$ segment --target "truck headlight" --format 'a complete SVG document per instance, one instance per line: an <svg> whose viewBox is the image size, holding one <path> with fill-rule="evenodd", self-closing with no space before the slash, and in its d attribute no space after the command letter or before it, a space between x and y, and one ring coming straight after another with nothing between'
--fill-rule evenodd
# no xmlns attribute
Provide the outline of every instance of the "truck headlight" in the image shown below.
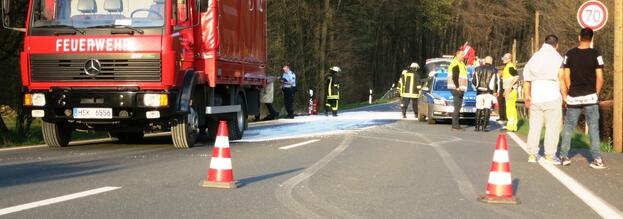
<svg viewBox="0 0 623 219"><path fill-rule="evenodd" d="M168 95L166 94L146 94L144 95L143 96L143 104L146 106L153 107L157 107L168 106Z"/></svg>
<svg viewBox="0 0 623 219"><path fill-rule="evenodd" d="M41 93L34 93L36 94L32 94L32 105L35 106L45 106L46 104L46 102L45 95Z"/></svg>

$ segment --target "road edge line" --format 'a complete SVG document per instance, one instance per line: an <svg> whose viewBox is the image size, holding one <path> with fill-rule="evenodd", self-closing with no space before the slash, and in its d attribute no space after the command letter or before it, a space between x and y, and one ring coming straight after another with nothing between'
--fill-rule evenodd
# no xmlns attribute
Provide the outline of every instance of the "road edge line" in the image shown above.
<svg viewBox="0 0 623 219"><path fill-rule="evenodd" d="M17 212L31 209L48 205L54 204L71 200L85 197L98 194L115 190L122 188L120 187L115 187L108 186L76 193L65 195L57 197L29 203L14 206L0 209L0 216L9 214Z"/></svg>
<svg viewBox="0 0 623 219"><path fill-rule="evenodd" d="M552 165L548 164L538 163L542 167L569 190L592 209L599 215L604 218L623 218L623 213L615 207L611 205L607 202L599 197L587 188L570 176L561 170L556 167ZM528 152L527 147L527 143L514 133L507 133L527 154Z"/></svg>
<svg viewBox="0 0 623 219"><path fill-rule="evenodd" d="M321 141L318 139L312 139L314 140L310 140L294 144L287 146L279 147L280 150L286 150L302 146L309 144L315 143Z"/></svg>

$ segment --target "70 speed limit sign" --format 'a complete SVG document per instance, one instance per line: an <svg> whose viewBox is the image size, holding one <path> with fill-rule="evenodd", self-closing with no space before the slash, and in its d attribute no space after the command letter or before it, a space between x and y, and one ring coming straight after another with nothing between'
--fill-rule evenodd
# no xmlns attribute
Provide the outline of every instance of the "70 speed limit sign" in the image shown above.
<svg viewBox="0 0 623 219"><path fill-rule="evenodd" d="M587 1L581 6L578 12L577 17L579 23L582 28L590 28L594 31L598 31L604 27L608 20L608 11L605 5L598 1Z"/></svg>

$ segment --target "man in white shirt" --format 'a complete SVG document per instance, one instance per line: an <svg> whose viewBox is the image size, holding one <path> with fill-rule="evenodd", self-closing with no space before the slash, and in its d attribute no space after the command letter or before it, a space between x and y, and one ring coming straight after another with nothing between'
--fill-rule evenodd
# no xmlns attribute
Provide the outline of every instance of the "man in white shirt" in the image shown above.
<svg viewBox="0 0 623 219"><path fill-rule="evenodd" d="M552 164L560 164L560 160L556 155L557 147L561 130L563 97L566 96L566 86L564 86L564 72L562 68L563 58L558 52L558 37L551 35L546 37L544 46L529 60L524 69L524 94L525 106L529 108L529 120L530 128L528 138L528 144L529 162L537 162L537 155L539 151L539 145L542 127L545 123L546 128L544 146L545 155L542 161Z"/></svg>

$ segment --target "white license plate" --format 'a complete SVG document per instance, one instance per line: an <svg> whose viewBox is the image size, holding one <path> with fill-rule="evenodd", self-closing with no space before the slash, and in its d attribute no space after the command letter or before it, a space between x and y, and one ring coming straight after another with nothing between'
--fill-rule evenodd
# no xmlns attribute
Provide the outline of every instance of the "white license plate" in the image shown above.
<svg viewBox="0 0 623 219"><path fill-rule="evenodd" d="M476 112L476 108L464 108L463 107L462 112L467 113L474 113Z"/></svg>
<svg viewBox="0 0 623 219"><path fill-rule="evenodd" d="M73 118L78 119L112 119L113 115L112 117L113 112L111 108L74 108L73 111Z"/></svg>

